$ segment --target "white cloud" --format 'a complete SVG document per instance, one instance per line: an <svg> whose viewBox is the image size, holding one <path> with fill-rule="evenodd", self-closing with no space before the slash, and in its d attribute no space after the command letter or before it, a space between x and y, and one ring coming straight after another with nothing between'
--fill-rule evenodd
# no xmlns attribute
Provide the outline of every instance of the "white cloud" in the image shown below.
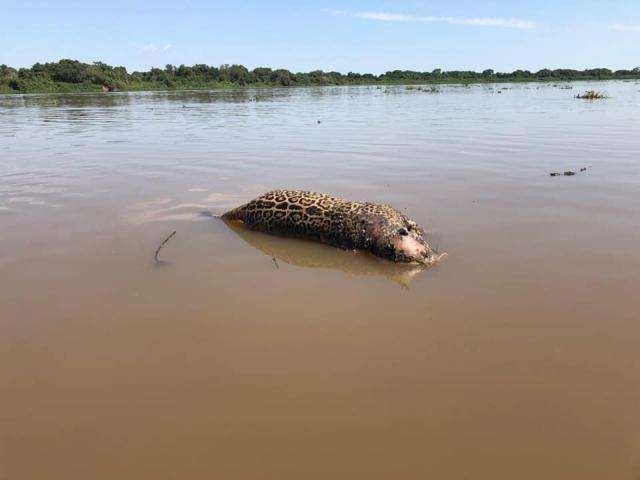
<svg viewBox="0 0 640 480"><path fill-rule="evenodd" d="M371 20L391 22L425 21L422 18L432 18L430 17L417 17L409 15L384 12L357 12L350 15L356 18Z"/></svg>
<svg viewBox="0 0 640 480"><path fill-rule="evenodd" d="M163 46L156 46L156 45L152 43L144 45L140 50L140 53L159 54L165 53L173 47L173 45L169 43L168 43Z"/></svg>
<svg viewBox="0 0 640 480"><path fill-rule="evenodd" d="M618 31L623 32L640 32L640 25L618 24L620 23L611 25L611 28Z"/></svg>
<svg viewBox="0 0 640 480"><path fill-rule="evenodd" d="M520 29L532 29L536 27L536 22L514 18L462 18L443 16L421 16L377 11L359 12L352 12L341 10L326 10L326 12L334 15L347 16L368 20L386 22L443 23L458 25L487 26Z"/></svg>

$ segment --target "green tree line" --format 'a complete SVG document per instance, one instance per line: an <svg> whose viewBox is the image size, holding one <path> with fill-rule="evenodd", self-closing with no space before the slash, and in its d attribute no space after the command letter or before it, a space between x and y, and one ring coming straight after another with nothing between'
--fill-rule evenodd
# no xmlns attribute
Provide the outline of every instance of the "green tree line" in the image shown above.
<svg viewBox="0 0 640 480"><path fill-rule="evenodd" d="M65 92L202 89L209 88L255 86L361 85L366 84L511 82L628 79L640 79L640 67L629 70L613 70L602 68L581 70L563 69L544 69L534 72L519 69L509 74L488 69L481 72L467 71L445 71L438 69L428 72L404 70L394 70L382 74L326 72L319 70L295 73L285 69L275 69L261 67L250 70L241 65L208 66L203 64L174 66L166 65L164 69L153 68L145 72L129 72L122 66L114 67L101 62L89 64L65 58L57 62L37 63L30 68L14 68L0 64L0 93Z"/></svg>

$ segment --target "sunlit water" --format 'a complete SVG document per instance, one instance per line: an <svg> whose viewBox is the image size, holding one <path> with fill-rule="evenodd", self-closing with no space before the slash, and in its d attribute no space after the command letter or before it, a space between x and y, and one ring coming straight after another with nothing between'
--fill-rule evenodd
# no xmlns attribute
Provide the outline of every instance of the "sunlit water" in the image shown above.
<svg viewBox="0 0 640 480"><path fill-rule="evenodd" d="M396 87L349 87L168 93L0 96L0 479L436 479L637 479L640 475L640 127L640 83L560 84L445 86L436 94ZM360 254L233 229L204 213L219 214L268 190L282 187L315 190L351 199L391 203L422 224L450 258L434 269L418 273ZM588 102L573 97L590 88L607 91L610 99ZM154 249L173 230L178 232L160 252L161 263L153 262ZM551 171L576 170L591 167L574 177L549 177Z"/></svg>

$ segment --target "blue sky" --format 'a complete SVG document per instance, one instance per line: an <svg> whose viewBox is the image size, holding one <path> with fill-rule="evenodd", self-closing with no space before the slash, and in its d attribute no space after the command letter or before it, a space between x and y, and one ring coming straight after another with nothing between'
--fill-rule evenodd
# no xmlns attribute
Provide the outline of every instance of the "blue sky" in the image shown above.
<svg viewBox="0 0 640 480"><path fill-rule="evenodd" d="M630 68L640 66L640 0L515 0L473 1L469 0L317 1L252 1L156 0L152 2L113 0L99 2L64 0L50 1L0 0L0 62L15 66L29 66L36 62L75 58L88 62L100 60L113 65L125 65L129 70L176 64L206 64L240 63L252 68L258 66L282 67L295 71L306 71L315 69L379 73L392 69L432 70L436 68L510 71L519 68L534 70L546 67L587 68L591 67Z"/></svg>

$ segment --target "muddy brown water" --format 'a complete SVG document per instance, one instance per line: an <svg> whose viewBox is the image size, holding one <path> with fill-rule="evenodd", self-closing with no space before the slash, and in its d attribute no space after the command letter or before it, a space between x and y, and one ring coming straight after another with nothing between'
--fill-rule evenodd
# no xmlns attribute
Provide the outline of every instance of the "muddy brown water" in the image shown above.
<svg viewBox="0 0 640 480"><path fill-rule="evenodd" d="M395 87L341 87L210 92L0 96L0 476L3 480L60 479L492 479L637 479L640 475L640 84L575 84L572 91L544 84L498 86L442 87L438 95ZM450 256L444 263L426 272L406 271L376 259L313 244L233 230L200 212L218 213L276 187L315 189L351 199L386 202L408 212ZM592 102L573 99L579 91L605 89L611 98ZM161 251L162 264L153 264L154 248L174 229L178 233ZM574 177L549 177L550 171L592 167Z"/></svg>

